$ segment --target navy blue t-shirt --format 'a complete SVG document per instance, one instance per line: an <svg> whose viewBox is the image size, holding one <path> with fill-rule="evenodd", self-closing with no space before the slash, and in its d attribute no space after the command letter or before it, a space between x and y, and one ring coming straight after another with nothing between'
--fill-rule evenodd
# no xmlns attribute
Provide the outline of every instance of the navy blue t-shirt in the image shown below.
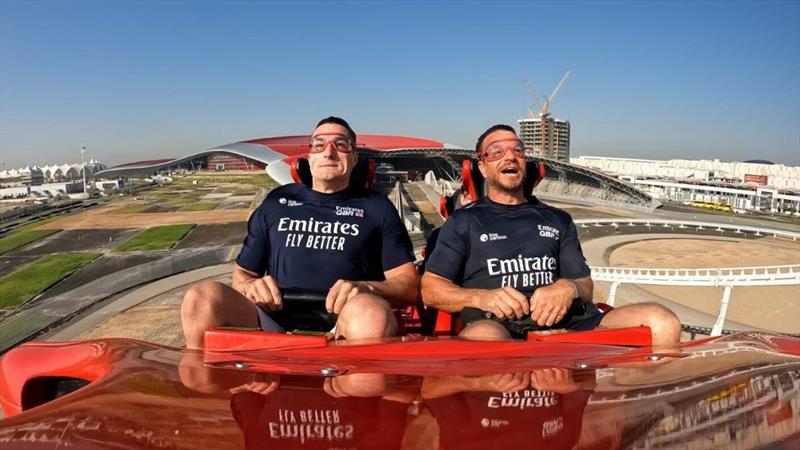
<svg viewBox="0 0 800 450"><path fill-rule="evenodd" d="M560 278L575 279L590 276L590 271L581 249L574 223L567 212L540 202L535 198L526 203L518 205L503 205L491 201L487 196L453 213L441 228L435 248L426 265L426 270L450 280L465 288L491 289L509 286L528 294L540 286L550 285Z"/></svg>
<svg viewBox="0 0 800 450"><path fill-rule="evenodd" d="M248 234L236 262L242 268L261 275L270 274L282 288L301 288L328 290L339 278L354 281L381 281L385 279L384 272L414 260L412 244L393 204L384 196L372 190L346 190L331 194L316 192L301 184L290 184L272 190L248 221Z"/></svg>
<svg viewBox="0 0 800 450"><path fill-rule="evenodd" d="M593 391L579 390L565 394L537 390L529 388L514 392L462 392L439 398L425 400L440 425L440 440L444 448L473 449L495 448L504 449L540 449L544 448L563 449L575 448L581 433L583 413Z"/></svg>

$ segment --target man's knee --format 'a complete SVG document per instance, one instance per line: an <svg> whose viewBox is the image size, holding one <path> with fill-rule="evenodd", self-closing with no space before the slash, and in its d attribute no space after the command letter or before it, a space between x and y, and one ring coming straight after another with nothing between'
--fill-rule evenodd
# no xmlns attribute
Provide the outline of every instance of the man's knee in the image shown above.
<svg viewBox="0 0 800 450"><path fill-rule="evenodd" d="M398 325L391 308L384 299L370 294L361 294L349 300L345 305L339 317L337 328L337 334L342 335L348 339L376 338L394 336L398 335Z"/></svg>
<svg viewBox="0 0 800 450"><path fill-rule="evenodd" d="M680 320L674 312L663 306L658 304L649 304L650 308L649 319L649 325L654 338L654 344L665 344L676 343L680 341L681 325Z"/></svg>
<svg viewBox="0 0 800 450"><path fill-rule="evenodd" d="M506 328L497 322L492 320L480 320L469 323L458 336L469 339L486 340L493 340L510 339L511 335Z"/></svg>
<svg viewBox="0 0 800 450"><path fill-rule="evenodd" d="M675 313L660 304L652 303L644 303L638 304L630 305L613 310L600 324L607 327L614 328L636 326L646 326L650 328L652 335L654 345L662 345L678 343L680 339L681 328L681 324L680 320Z"/></svg>
<svg viewBox="0 0 800 450"><path fill-rule="evenodd" d="M204 281L189 288L185 294L181 306L181 312L182 320L195 320L214 315L216 311L222 302L225 287L222 283L211 281Z"/></svg>

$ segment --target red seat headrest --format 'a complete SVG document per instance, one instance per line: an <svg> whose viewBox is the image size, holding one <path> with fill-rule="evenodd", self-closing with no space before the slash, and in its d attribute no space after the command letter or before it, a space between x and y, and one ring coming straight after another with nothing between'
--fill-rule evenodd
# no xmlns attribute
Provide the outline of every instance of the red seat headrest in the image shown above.
<svg viewBox="0 0 800 450"><path fill-rule="evenodd" d="M476 201L486 195L485 181L478 167L477 160L467 159L462 162L462 183L461 190L448 197L444 195L440 201L440 212L443 217L447 218L457 206L456 198L463 192L468 203ZM533 190L541 181L545 175L545 166L541 161L532 160L526 162L526 175L523 189L527 198L532 198L533 194Z"/></svg>
<svg viewBox="0 0 800 450"><path fill-rule="evenodd" d="M479 169L477 160L468 159L463 161L462 166L462 189L467 195L469 202L474 202L486 195L485 181ZM526 197L532 198L533 194L533 190L541 181L545 175L545 165L539 161L534 160L530 160L526 162L526 175L523 190Z"/></svg>

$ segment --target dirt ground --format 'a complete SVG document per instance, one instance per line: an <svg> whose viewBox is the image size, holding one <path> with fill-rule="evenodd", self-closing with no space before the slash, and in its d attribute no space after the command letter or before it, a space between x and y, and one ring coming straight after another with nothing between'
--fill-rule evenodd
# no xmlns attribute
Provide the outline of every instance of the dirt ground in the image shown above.
<svg viewBox="0 0 800 450"><path fill-rule="evenodd" d="M183 224L216 224L236 222L246 222L251 212L249 209L231 209L204 211L152 213L109 213L110 211L135 203L126 201L115 203L68 216L40 226L39 229L60 229L64 230L87 229L145 228L162 225Z"/></svg>
<svg viewBox="0 0 800 450"><path fill-rule="evenodd" d="M800 242L766 238L754 241L713 241L698 239L652 239L624 245L610 253L609 262L611 266L650 268L708 268L741 267L793 264L800 264ZM791 286L737 287L732 290L727 317L731 320L766 329L789 333L800 333L800 285ZM652 286L640 285L642 289L675 302L717 316L723 289L711 287Z"/></svg>
<svg viewBox="0 0 800 450"><path fill-rule="evenodd" d="M180 304L186 291L194 283L178 286L105 321L96 327L75 339L88 339L108 337L123 337L144 340L175 347L184 347L184 339L181 325L180 310ZM231 280L230 273L209 279L229 284Z"/></svg>

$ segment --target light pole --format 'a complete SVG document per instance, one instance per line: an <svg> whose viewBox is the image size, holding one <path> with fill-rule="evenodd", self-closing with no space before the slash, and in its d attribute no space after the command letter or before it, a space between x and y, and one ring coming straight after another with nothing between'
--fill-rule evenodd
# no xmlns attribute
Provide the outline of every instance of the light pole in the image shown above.
<svg viewBox="0 0 800 450"><path fill-rule="evenodd" d="M82 172L83 176L83 186L84 194L88 199L87 181L86 168L85 155L86 145L82 143L81 148L82 164L83 168Z"/></svg>

